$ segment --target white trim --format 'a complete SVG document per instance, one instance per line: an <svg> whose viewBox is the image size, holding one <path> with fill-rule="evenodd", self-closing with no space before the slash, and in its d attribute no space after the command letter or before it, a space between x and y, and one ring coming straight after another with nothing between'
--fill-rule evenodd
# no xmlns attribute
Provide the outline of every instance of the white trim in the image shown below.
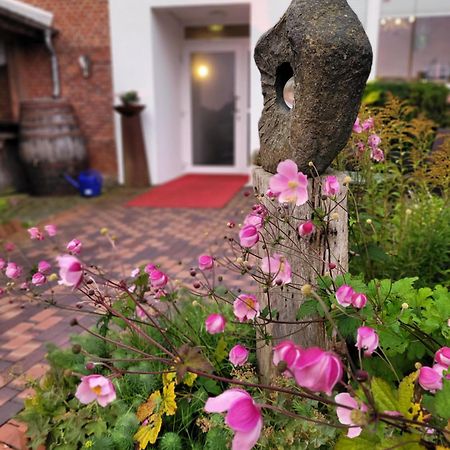
<svg viewBox="0 0 450 450"><path fill-rule="evenodd" d="M373 56L373 60L371 72L369 77L369 81L374 80L377 74L378 58L379 37L380 33L381 0L369 0L367 6L366 32L372 46Z"/></svg>
<svg viewBox="0 0 450 450"><path fill-rule="evenodd" d="M250 46L250 41L247 37L240 39L204 40L186 40L183 53L182 84L182 125L181 129L182 137L182 149L181 154L185 173L248 173L248 157L249 153L248 144L248 104L249 90L248 54ZM190 56L192 52L203 52L219 51L229 51L234 53L236 58L235 71L235 85L236 107L234 134L234 166L202 166L194 165L192 161L192 127L191 104L191 86L190 81L191 77Z"/></svg>
<svg viewBox="0 0 450 450"><path fill-rule="evenodd" d="M53 13L38 7L32 6L26 3L16 0L0 0L0 8L4 9L11 12L15 14L31 20L45 27L51 27L54 17Z"/></svg>

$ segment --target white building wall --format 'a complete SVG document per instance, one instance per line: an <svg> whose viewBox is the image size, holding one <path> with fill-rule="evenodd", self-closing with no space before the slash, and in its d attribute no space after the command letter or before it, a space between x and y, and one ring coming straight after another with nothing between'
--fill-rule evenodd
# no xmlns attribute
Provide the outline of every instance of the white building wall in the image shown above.
<svg viewBox="0 0 450 450"><path fill-rule="evenodd" d="M115 94L130 90L137 90L146 109L142 115L143 128L152 182L156 184L166 181L180 174L181 154L179 147L180 108L177 104L177 90L179 86L180 75L176 58L178 46L181 38L179 29L172 19L152 14L152 8L167 8L181 6L248 4L251 9L251 87L251 126L250 151L259 148L258 122L262 108L262 99L259 73L253 61L253 50L261 34L276 23L290 4L289 0L109 0L113 69L113 79ZM377 47L379 16L368 20L369 15L378 9L382 0L349 0L349 4L355 11L366 28L373 45ZM120 118L116 114L116 135L119 172L119 181L123 182L123 166Z"/></svg>

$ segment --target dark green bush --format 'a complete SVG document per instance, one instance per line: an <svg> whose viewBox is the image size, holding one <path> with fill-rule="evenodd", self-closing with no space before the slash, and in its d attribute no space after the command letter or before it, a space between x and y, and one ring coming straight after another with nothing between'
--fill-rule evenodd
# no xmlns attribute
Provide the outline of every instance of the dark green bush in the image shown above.
<svg viewBox="0 0 450 450"><path fill-rule="evenodd" d="M389 93L403 100L407 100L411 106L417 107L417 113L423 113L425 116L434 121L441 127L445 127L450 125L450 115L447 103L447 99L449 92L446 86L433 83L417 82L400 82L376 81L367 84L365 92L364 101L367 105L374 106L384 106L387 101Z"/></svg>

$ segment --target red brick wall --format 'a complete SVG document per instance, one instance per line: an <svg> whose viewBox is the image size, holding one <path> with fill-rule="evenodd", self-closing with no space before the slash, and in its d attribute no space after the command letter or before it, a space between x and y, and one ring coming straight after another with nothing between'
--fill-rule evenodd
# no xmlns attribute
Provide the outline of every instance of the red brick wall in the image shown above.
<svg viewBox="0 0 450 450"><path fill-rule="evenodd" d="M116 176L117 170L112 108L113 100L109 27L108 0L21 0L33 5L43 8L54 13L54 27L60 32L53 41L59 58L62 96L68 99L74 106L83 132L87 140L90 166L110 175ZM52 90L50 62L49 55L43 44L32 45L21 43L14 56L18 97L22 99L51 96ZM83 78L78 60L80 55L88 55L92 62L92 73L90 79Z"/></svg>

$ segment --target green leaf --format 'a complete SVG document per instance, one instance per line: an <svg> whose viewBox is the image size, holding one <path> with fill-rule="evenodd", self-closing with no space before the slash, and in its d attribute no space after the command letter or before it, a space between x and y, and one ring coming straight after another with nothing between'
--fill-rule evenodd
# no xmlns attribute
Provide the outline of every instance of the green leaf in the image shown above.
<svg viewBox="0 0 450 450"><path fill-rule="evenodd" d="M316 300L308 300L303 303L298 310L297 313L296 320L300 320L307 317L313 316L313 315L317 314L317 307L318 305Z"/></svg>
<svg viewBox="0 0 450 450"><path fill-rule="evenodd" d="M345 436L341 436L337 442L335 446L335 450L367 450L374 447L379 441L379 438L375 435L371 435L367 434L356 438L348 438Z"/></svg>
<svg viewBox="0 0 450 450"><path fill-rule="evenodd" d="M399 403L397 399L396 394L392 387L384 380L380 378L373 378L371 385L372 389L372 393L374 398L377 409L382 412L387 411L398 411L399 407Z"/></svg>
<svg viewBox="0 0 450 450"><path fill-rule="evenodd" d="M404 450L422 450L425 448L420 443L420 435L406 434L402 436L398 436L390 438L383 439L383 441L377 446L377 450L381 450L393 448L398 448Z"/></svg>
<svg viewBox="0 0 450 450"><path fill-rule="evenodd" d="M450 380L443 379L443 388L435 394L435 410L438 415L442 418L446 420L450 420Z"/></svg>
<svg viewBox="0 0 450 450"><path fill-rule="evenodd" d="M97 419L96 421L88 423L85 428L86 430L86 434L90 436L94 434L97 438L101 436L107 432L107 427L106 423L102 420L101 419Z"/></svg>
<svg viewBox="0 0 450 450"><path fill-rule="evenodd" d="M214 395L218 395L222 392L220 387L218 383L214 380L210 379L205 379L202 383L203 386L206 391L210 394Z"/></svg>
<svg viewBox="0 0 450 450"><path fill-rule="evenodd" d="M366 105L371 105L378 102L381 98L382 92L381 90L375 90L371 92L364 96L362 103Z"/></svg>
<svg viewBox="0 0 450 450"><path fill-rule="evenodd" d="M222 336L219 340L214 354L218 362L222 362L227 356L227 344L225 340Z"/></svg>

